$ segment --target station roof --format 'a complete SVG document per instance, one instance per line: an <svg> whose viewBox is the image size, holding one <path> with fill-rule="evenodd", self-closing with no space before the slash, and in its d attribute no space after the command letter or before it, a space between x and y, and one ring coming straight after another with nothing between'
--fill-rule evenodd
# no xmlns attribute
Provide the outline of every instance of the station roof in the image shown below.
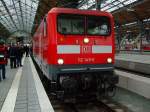
<svg viewBox="0 0 150 112"><path fill-rule="evenodd" d="M5 28L11 33L12 33L16 31L22 31L31 32L31 31L33 24L34 20L38 5L39 1L40 0L0 0L0 23L2 23Z"/></svg>
<svg viewBox="0 0 150 112"><path fill-rule="evenodd" d="M102 0L101 10L104 11L111 12L117 20L121 23L127 23L135 21L138 19L149 19L150 17L150 0ZM94 10L96 9L95 6L96 8L95 0L89 0L88 2L84 2L87 0L83 0L81 4L78 7L78 8L83 9L90 9Z"/></svg>
<svg viewBox="0 0 150 112"><path fill-rule="evenodd" d="M2 29L5 28L5 33L13 33L17 31L23 31L29 33L31 33L33 28L33 32L34 30L34 28L39 24L41 20L44 16L52 7L56 6L69 7L76 7L78 3L78 0L69 0L69 3L68 0L32 0L0 0L0 24L1 22L0 31L0 35L2 35Z"/></svg>
<svg viewBox="0 0 150 112"><path fill-rule="evenodd" d="M12 33L18 31L23 31L29 33L34 33L36 28L39 24L45 15L51 8L56 7L67 7L83 9L91 9L95 10L96 5L95 0L0 0L0 34L1 36L2 32ZM118 23L123 24L132 24L138 20L146 21L150 21L150 10L149 3L150 5L150 0L101 0L102 3L101 8L102 10L107 11L113 13L114 16Z"/></svg>
<svg viewBox="0 0 150 112"><path fill-rule="evenodd" d="M139 20L150 19L150 0L142 0L144 1L139 1L138 3L138 1L133 4L131 4L128 6L127 6L123 9L121 9L113 13L114 17L117 19L118 16L118 21L123 24L124 23L130 23L138 20L139 18Z"/></svg>
<svg viewBox="0 0 150 112"><path fill-rule="evenodd" d="M150 0L101 0L101 10L103 11L107 11L112 13L115 19L116 23L124 26L124 31L128 31L130 27L130 31L138 32L139 28L138 24L139 22L144 23L144 28L146 29L150 29ZM86 2L87 0L82 0L78 8L83 9L87 9L96 10L96 4L95 0L89 0Z"/></svg>

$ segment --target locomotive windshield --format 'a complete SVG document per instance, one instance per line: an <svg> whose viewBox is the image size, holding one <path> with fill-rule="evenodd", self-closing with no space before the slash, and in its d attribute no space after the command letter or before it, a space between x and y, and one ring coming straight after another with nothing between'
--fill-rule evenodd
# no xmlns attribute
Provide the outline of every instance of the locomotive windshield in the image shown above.
<svg viewBox="0 0 150 112"><path fill-rule="evenodd" d="M65 14L61 14L63 15L59 15L58 18L57 24L58 28L58 32L62 34L78 34L83 35L81 34L94 35L109 35L110 33L110 19L108 17L104 16L88 16L84 17L86 16L75 15ZM86 22L86 26L85 24ZM86 30L86 34L85 32Z"/></svg>
<svg viewBox="0 0 150 112"><path fill-rule="evenodd" d="M102 17L98 16L100 17L96 16L88 16L87 19L87 34L92 35L109 35L110 33L110 21L108 17L100 16Z"/></svg>
<svg viewBox="0 0 150 112"><path fill-rule="evenodd" d="M73 15L59 15L58 18L58 32L62 33L63 34L83 34L84 32L84 17L83 16Z"/></svg>

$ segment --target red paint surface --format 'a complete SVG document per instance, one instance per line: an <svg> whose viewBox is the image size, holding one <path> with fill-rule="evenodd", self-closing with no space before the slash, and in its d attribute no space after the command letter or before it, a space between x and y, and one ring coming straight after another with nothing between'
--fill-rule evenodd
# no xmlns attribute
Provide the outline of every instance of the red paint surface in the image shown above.
<svg viewBox="0 0 150 112"><path fill-rule="evenodd" d="M47 15L46 19L47 21L47 34L44 38L44 21L42 21L33 38L33 49L34 55L38 56L37 57L42 59L45 63L50 64L57 64L57 61L59 58L64 59L64 64L107 64L107 58L110 57L113 59L113 64L114 62L114 24L112 15L109 13L97 11L90 11L73 9L55 8L53 8ZM75 14L88 15L103 16L107 16L110 18L111 22L111 35L106 37L102 36L98 36L82 35L63 35L57 32L57 15L61 13ZM81 53L79 54L57 54L57 45L80 45L80 49ZM92 45L101 45L112 46L112 53L94 54L93 55L91 51ZM83 41L83 40L85 37L89 39L91 41L87 44L86 45ZM88 52L86 53L83 52L82 48L86 46L88 46Z"/></svg>

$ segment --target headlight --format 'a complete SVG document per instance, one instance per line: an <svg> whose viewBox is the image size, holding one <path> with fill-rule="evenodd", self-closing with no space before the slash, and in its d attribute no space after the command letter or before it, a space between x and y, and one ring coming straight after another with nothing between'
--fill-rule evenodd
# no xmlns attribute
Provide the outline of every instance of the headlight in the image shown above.
<svg viewBox="0 0 150 112"><path fill-rule="evenodd" d="M0 55L0 58L4 58L4 55Z"/></svg>
<svg viewBox="0 0 150 112"><path fill-rule="evenodd" d="M110 63L112 63L112 58L107 58L107 62Z"/></svg>
<svg viewBox="0 0 150 112"><path fill-rule="evenodd" d="M84 38L84 43L89 43L89 39L88 38Z"/></svg>
<svg viewBox="0 0 150 112"><path fill-rule="evenodd" d="M65 62L64 61L63 59L58 59L58 61L57 61L59 65L61 65Z"/></svg>

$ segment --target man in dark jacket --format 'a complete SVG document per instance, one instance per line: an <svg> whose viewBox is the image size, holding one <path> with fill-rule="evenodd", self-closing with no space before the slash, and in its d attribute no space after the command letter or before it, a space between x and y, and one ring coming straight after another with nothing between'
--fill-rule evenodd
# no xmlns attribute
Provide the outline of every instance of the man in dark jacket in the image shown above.
<svg viewBox="0 0 150 112"><path fill-rule="evenodd" d="M15 45L13 44L12 44L9 49L10 63L11 68L16 68L16 61L17 49Z"/></svg>
<svg viewBox="0 0 150 112"><path fill-rule="evenodd" d="M17 66L17 67L22 66L22 62L21 64L23 55L23 49L20 45L20 44L17 45L16 54Z"/></svg>
<svg viewBox="0 0 150 112"><path fill-rule="evenodd" d="M26 57L29 57L29 46L26 45L25 47Z"/></svg>

